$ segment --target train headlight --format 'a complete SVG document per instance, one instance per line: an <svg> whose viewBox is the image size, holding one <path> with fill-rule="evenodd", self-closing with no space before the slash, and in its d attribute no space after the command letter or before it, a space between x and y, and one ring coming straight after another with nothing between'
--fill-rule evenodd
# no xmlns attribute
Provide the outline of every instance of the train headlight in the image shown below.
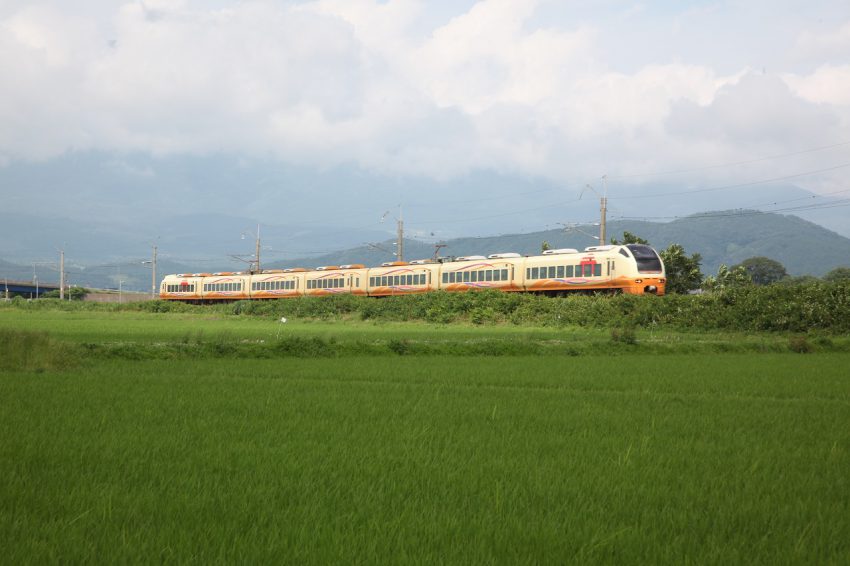
<svg viewBox="0 0 850 566"><path fill-rule="evenodd" d="M637 279L636 278L635 283L641 283L644 281L641 279Z"/></svg>

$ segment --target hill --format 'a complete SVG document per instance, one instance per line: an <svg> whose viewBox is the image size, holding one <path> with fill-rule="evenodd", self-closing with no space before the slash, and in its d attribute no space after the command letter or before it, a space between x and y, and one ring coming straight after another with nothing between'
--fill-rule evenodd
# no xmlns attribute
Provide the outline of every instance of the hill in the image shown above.
<svg viewBox="0 0 850 566"><path fill-rule="evenodd" d="M678 242L690 253L698 252L703 256L702 270L705 275L715 274L720 263L733 265L753 256L766 256L781 262L791 275L823 275L835 267L850 265L850 239L798 217L752 211L727 211L690 216L666 223L630 220L615 220L608 224L608 237L621 237L625 230L645 238L658 250ZM542 241L548 241L552 248L568 247L581 249L596 243L597 226L578 226L567 232L562 229L487 237L471 237L446 240L439 254L443 256L479 255L503 252L515 252L526 255L539 253ZM151 283L151 272L143 256L133 260L112 260L105 251L100 261L73 261L66 255L66 268L71 284L99 288L118 288L120 283L126 289L149 291ZM393 260L394 241L389 240L379 245L365 245L327 254L280 261L263 261L263 268L300 267L362 263L370 266ZM167 243L160 242L159 276L169 273L230 270L242 268L224 253L199 265L174 260ZM58 283L56 258L51 262L0 261L0 278L30 280L36 275L39 281ZM405 259L431 258L435 252L434 244L405 238Z"/></svg>
<svg viewBox="0 0 850 566"><path fill-rule="evenodd" d="M795 216L749 211L725 211L691 216L664 223L627 220L613 221L608 224L608 237L620 237L627 231L645 238L657 249L665 248L673 243L679 243L690 253L699 252L703 258L703 274L714 274L722 263L733 265L753 256L766 256L781 262L791 275L823 275L835 267L850 265L850 239ZM581 249L597 243L591 234L598 234L597 226L579 226L568 232L562 229L499 236L448 240L440 251L442 256L481 255L503 252L514 252L526 255L539 253L542 241L548 241L552 248L569 247ZM275 267L332 265L359 263L374 265L393 260L393 244L388 240L379 250L372 246L364 246L320 256L268 264ZM405 239L405 259L433 257L435 245Z"/></svg>

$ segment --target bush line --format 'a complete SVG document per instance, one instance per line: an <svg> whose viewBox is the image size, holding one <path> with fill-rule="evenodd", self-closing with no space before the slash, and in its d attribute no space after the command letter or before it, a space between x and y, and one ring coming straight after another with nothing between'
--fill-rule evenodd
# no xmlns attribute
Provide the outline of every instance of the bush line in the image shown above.
<svg viewBox="0 0 850 566"><path fill-rule="evenodd" d="M572 326L606 328L652 328L662 325L688 329L752 332L768 331L797 333L815 330L836 333L850 332L850 282L815 282L797 286L775 285L734 288L698 295L669 295L662 297L622 295L570 295L560 298L493 291L458 293L435 292L426 294L375 299L346 295L260 301L240 301L226 304L196 305L159 301L124 304L106 304L49 300L28 301L17 299L7 304L24 309L43 309L166 312L211 312L230 315L287 317L324 320L346 318L381 321L421 321L435 323L505 324L545 326Z"/></svg>

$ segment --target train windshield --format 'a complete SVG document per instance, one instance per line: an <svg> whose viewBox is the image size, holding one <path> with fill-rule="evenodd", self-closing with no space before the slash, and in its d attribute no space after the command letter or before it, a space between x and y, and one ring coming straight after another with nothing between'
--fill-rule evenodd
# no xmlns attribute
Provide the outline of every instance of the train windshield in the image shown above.
<svg viewBox="0 0 850 566"><path fill-rule="evenodd" d="M627 246L635 258L637 263L638 271L642 273L659 272L663 271L661 261L657 253L651 247L643 245L632 244Z"/></svg>

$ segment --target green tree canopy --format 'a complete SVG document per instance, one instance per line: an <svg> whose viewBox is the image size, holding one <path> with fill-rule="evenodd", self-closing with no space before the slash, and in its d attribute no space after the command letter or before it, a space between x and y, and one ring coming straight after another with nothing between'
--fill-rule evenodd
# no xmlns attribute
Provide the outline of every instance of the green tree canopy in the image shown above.
<svg viewBox="0 0 850 566"><path fill-rule="evenodd" d="M744 260L738 267L743 267L749 274L754 284L761 285L765 285L777 282L788 276L786 269L780 262L763 256L758 256Z"/></svg>
<svg viewBox="0 0 850 566"><path fill-rule="evenodd" d="M89 289L81 287L71 287L65 295L66 299L75 300L82 300L90 293ZM59 289L46 292L41 295L42 298L60 298L60 293Z"/></svg>
<svg viewBox="0 0 850 566"><path fill-rule="evenodd" d="M752 284L752 280L750 275L744 267L740 266L730 269L725 264L721 264L718 270L716 277L708 276L703 282L703 289L711 291L727 288L738 287Z"/></svg>
<svg viewBox="0 0 850 566"><path fill-rule="evenodd" d="M648 241L642 238L627 231L624 231L622 241L615 238L610 238L610 243L614 245L639 244L649 245Z"/></svg>
<svg viewBox="0 0 850 566"><path fill-rule="evenodd" d="M845 281L850 281L850 267L837 267L832 270L826 274L823 278L824 280L832 282Z"/></svg>
<svg viewBox="0 0 850 566"><path fill-rule="evenodd" d="M703 279L703 275L700 269L701 255L697 253L687 256L683 247L679 244L671 244L668 248L660 252L665 268L667 281L666 286L666 292L683 294L699 288Z"/></svg>
<svg viewBox="0 0 850 566"><path fill-rule="evenodd" d="M548 240L544 240L541 244L541 253L543 252L551 249L551 246Z"/></svg>

